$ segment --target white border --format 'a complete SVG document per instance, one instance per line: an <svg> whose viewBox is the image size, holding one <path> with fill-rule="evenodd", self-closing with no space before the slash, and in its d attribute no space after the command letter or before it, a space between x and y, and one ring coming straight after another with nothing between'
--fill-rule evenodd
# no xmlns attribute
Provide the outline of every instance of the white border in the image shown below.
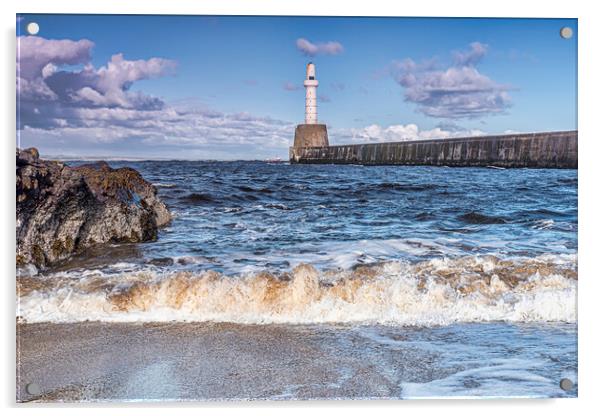
<svg viewBox="0 0 602 416"><path fill-rule="evenodd" d="M177 405L178 411L193 414L209 411L230 414L243 409L255 414L325 414L333 412L337 406L350 415L363 415L371 410L389 414L412 412L452 415L505 415L517 412L544 412L549 415L587 414L600 407L597 399L602 398L598 388L602 386L600 370L601 336L602 326L599 321L602 292L600 266L602 230L600 226L601 206L602 155L600 131L597 121L601 119L597 95L602 91L600 84L600 48L602 22L593 1L548 1L536 3L523 0L500 0L496 2L461 0L443 1L426 0L403 2L376 0L355 2L351 0L254 0L207 0L194 2L189 0L155 0L110 2L106 0L69 1L65 0L15 0L12 4L6 1L1 3L3 65L1 65L3 90L1 117L4 135L3 142L2 186L3 190L2 217L2 264L4 272L1 277L3 284L2 355L6 363L2 376L2 404L11 411L21 411L26 414L41 411L47 414L82 413L99 414L106 411L116 411L107 406L91 405L84 410L57 405L39 408L14 404L15 335L14 282L14 176L13 172L15 140L15 16L16 12L47 13L170 14L304 15L395 16L578 17L579 23L579 277L579 398L560 400L456 400L396 402L272 402L189 404ZM174 404L129 405L127 413L164 416Z"/></svg>

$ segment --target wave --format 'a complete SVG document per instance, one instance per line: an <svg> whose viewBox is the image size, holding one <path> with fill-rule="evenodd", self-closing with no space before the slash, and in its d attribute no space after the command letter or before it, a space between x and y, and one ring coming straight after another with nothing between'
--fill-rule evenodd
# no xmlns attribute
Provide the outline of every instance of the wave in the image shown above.
<svg viewBox="0 0 602 416"><path fill-rule="evenodd" d="M70 272L48 276L19 277L17 281L18 301L17 317L23 322L134 321L213 321L255 324L282 323L304 324L313 323L368 323L427 326L466 322L506 321L511 322L576 321L576 294L577 286L576 255L565 255L505 260L492 256L476 256L453 259L437 259L416 263L390 262L343 271L319 271L311 265L300 264L290 272L276 275L264 272L228 277L214 271L161 273L155 269L109 276L98 271L83 273Z"/></svg>
<svg viewBox="0 0 602 416"><path fill-rule="evenodd" d="M177 185L174 183L170 183L156 182L158 183L153 183L154 186L158 188L175 188Z"/></svg>
<svg viewBox="0 0 602 416"><path fill-rule="evenodd" d="M503 224L507 223L507 220L501 217L493 216L486 215L475 211L472 211L458 216L458 219L466 223L471 224Z"/></svg>
<svg viewBox="0 0 602 416"><path fill-rule="evenodd" d="M258 188L258 189L247 186L241 185L242 186L237 186L238 189L244 192L249 192L253 193L253 192L270 194L274 192L274 191L268 188Z"/></svg>
<svg viewBox="0 0 602 416"><path fill-rule="evenodd" d="M433 213L427 212L421 212L416 215L415 216L414 218L419 221L426 221L435 219L436 217Z"/></svg>
<svg viewBox="0 0 602 416"><path fill-rule="evenodd" d="M283 204L275 203L271 203L264 206L267 208L276 209L288 211L293 209Z"/></svg>
<svg viewBox="0 0 602 416"><path fill-rule="evenodd" d="M439 188L439 186L432 184L414 184L392 183L382 183L374 185L374 189L381 190L409 191L424 191L431 190ZM371 189L373 189L369 187L362 191L366 191Z"/></svg>
<svg viewBox="0 0 602 416"><path fill-rule="evenodd" d="M214 199L211 195L199 193L191 193L191 194L184 196L180 198L180 201L187 202L193 204L205 202L212 202L215 200Z"/></svg>
<svg viewBox="0 0 602 416"><path fill-rule="evenodd" d="M559 178L557 181L558 184L563 185L577 185L578 183L578 178L574 177L576 178Z"/></svg>
<svg viewBox="0 0 602 416"><path fill-rule="evenodd" d="M514 215L518 218L525 219L529 219L531 218L536 219L540 219L543 217L547 218L552 217L567 218L576 217L576 207L574 209L575 212L555 210L547 208L542 208L526 210L517 210Z"/></svg>
<svg viewBox="0 0 602 416"><path fill-rule="evenodd" d="M534 222L531 228L536 229L543 230L551 228L555 225L555 221L552 219L539 219Z"/></svg>

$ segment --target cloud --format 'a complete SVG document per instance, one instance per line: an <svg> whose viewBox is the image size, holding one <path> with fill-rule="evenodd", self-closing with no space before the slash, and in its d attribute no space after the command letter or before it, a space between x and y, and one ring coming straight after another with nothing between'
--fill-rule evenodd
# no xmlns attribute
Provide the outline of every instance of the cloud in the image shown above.
<svg viewBox="0 0 602 416"><path fill-rule="evenodd" d="M46 65L51 64L56 66L65 65L74 65L86 63L91 60L91 51L94 45L91 41L84 39L76 41L66 39L64 40L51 40L36 36L19 36L17 46L17 75L27 79L31 79L42 75L42 70Z"/></svg>
<svg viewBox="0 0 602 416"><path fill-rule="evenodd" d="M296 91L300 89L301 87L298 85L291 82L285 82L283 85L283 89L287 91Z"/></svg>
<svg viewBox="0 0 602 416"><path fill-rule="evenodd" d="M155 57L144 60L128 60L120 53L114 54L104 66L96 67L91 64L92 41L52 40L36 37L18 37L19 53L17 57L18 131L21 146L42 146L44 150L59 153L71 150L83 154L98 153L102 148L106 153L123 152L130 154L158 152L162 155L180 153L186 158L195 157L204 158L219 154L232 159L239 150L239 157L255 156L259 147L268 155L275 149L286 149L293 134L294 124L288 122L246 113L221 113L196 102L170 103L141 91L130 91L137 81L171 75L177 66L174 61Z"/></svg>
<svg viewBox="0 0 602 416"><path fill-rule="evenodd" d="M258 148L269 154L274 150L286 150L293 135L294 124L266 117L260 117L247 113L224 113L205 108L194 108L188 105L182 108L167 106L161 109L145 111L122 108L79 108L72 113L72 118L67 119L57 118L52 121L52 127L41 128L26 125L21 132L22 143L34 143L55 149L55 153L67 149L80 149L80 154L88 154L99 149L121 150L127 154L140 155L155 152L163 156L181 152L183 158L199 157L204 158L212 158L215 152L206 153L211 149L226 152L222 158L249 158L256 154Z"/></svg>
<svg viewBox="0 0 602 416"><path fill-rule="evenodd" d="M91 41L84 39L76 41L70 40L54 40L33 36L20 36L18 40L17 69L17 89L19 96L20 121L44 128L46 123L57 118L70 119L79 108L116 107L144 110L161 108L164 104L160 99L138 92L129 92L130 87L137 81L159 77L172 72L175 68L175 62L160 58L153 58L146 60L126 60L122 54L115 54L105 66L96 69L91 63L91 51L94 45ZM73 66L83 65L78 69L65 70L61 68L68 65ZM33 105L38 109L37 113L29 111Z"/></svg>
<svg viewBox="0 0 602 416"><path fill-rule="evenodd" d="M470 49L467 51L457 51L453 53L454 59L455 64L459 66L473 66L480 62L487 52L488 48L488 45L478 42L474 42L470 44Z"/></svg>
<svg viewBox="0 0 602 416"><path fill-rule="evenodd" d="M418 63L409 58L399 62L394 62L391 67L390 72L396 82L404 88L405 101L417 104L418 110L426 115L433 117L454 119L467 118L475 118L503 113L511 106L510 86L499 84L477 70L476 66L483 58L487 51L487 46L477 42L473 42L468 50L453 53L453 65L446 68L440 68L435 59Z"/></svg>
<svg viewBox="0 0 602 416"><path fill-rule="evenodd" d="M331 98L327 95L323 94L319 94L317 98L319 99L317 100L323 103L326 103L331 102Z"/></svg>
<svg viewBox="0 0 602 416"><path fill-rule="evenodd" d="M443 139L455 137L464 137L485 135L485 132L477 129L462 129L457 126L453 129L449 130L439 127L428 130L422 130L415 124L406 124L390 125L385 127L375 124L360 128L343 129L336 132L339 134L330 134L342 143L348 142L359 143L392 142L431 139Z"/></svg>
<svg viewBox="0 0 602 416"><path fill-rule="evenodd" d="M468 130L452 121L443 121L438 123L435 127L439 128L446 131L453 132L466 131Z"/></svg>
<svg viewBox="0 0 602 416"><path fill-rule="evenodd" d="M341 82L335 82L331 83L331 88L335 91L343 91L345 88L345 84Z"/></svg>
<svg viewBox="0 0 602 416"><path fill-rule="evenodd" d="M326 55L336 55L342 53L344 49L342 44L336 41L332 41L324 42L313 43L308 40L304 38L299 38L296 42L297 49L307 56Z"/></svg>

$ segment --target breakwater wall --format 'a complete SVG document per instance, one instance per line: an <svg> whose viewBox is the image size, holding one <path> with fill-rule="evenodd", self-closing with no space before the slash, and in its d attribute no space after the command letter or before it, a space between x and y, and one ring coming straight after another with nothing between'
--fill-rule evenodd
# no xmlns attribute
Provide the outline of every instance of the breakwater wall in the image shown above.
<svg viewBox="0 0 602 416"><path fill-rule="evenodd" d="M473 166L493 166L511 168L527 167L532 168L563 168L576 169L578 164L578 131L562 131L560 132L550 132L442 139L381 143L357 144L315 147L291 147L289 154L291 163L313 164L351 164L374 165L423 165L468 167Z"/></svg>

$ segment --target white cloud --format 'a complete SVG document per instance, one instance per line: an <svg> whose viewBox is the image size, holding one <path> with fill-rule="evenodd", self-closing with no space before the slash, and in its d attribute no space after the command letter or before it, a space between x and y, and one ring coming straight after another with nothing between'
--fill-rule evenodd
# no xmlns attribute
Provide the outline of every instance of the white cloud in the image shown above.
<svg viewBox="0 0 602 416"><path fill-rule="evenodd" d="M296 46L299 51L308 56L325 55L336 55L342 53L344 49L342 44L336 41L321 42L313 43L308 40L304 38L299 38L296 42Z"/></svg>
<svg viewBox="0 0 602 416"><path fill-rule="evenodd" d="M331 102L331 97L325 94L318 94L318 101L322 103L327 103Z"/></svg>
<svg viewBox="0 0 602 416"><path fill-rule="evenodd" d="M480 62L486 54L488 49L488 45L477 42L471 42L469 51L457 51L453 53L454 59L455 64L459 66L473 66Z"/></svg>
<svg viewBox="0 0 602 416"><path fill-rule="evenodd" d="M287 91L296 91L300 89L301 87L298 85L291 82L285 82L283 85L283 89Z"/></svg>
<svg viewBox="0 0 602 416"><path fill-rule="evenodd" d="M336 91L343 91L345 88L346 87L344 83L340 82L332 82L331 85L332 89Z"/></svg>
<svg viewBox="0 0 602 416"><path fill-rule="evenodd" d="M499 84L480 72L475 66L482 60L487 51L487 46L477 42L473 42L468 51L454 52L454 64L447 68L439 68L435 60L418 63L409 58L399 62L394 62L390 69L393 77L404 89L404 94L406 101L417 104L419 111L431 117L455 119L466 118L476 118L494 114L504 113L511 105L511 100L508 92L511 87Z"/></svg>
<svg viewBox="0 0 602 416"><path fill-rule="evenodd" d="M66 39L62 40L53 40L35 36L20 36L17 40L17 76L28 79L32 79L41 75L43 68L50 63L57 65L75 65L89 62L91 58L91 51L94 45L91 41L84 39L76 41Z"/></svg>
<svg viewBox="0 0 602 416"><path fill-rule="evenodd" d="M229 114L197 109L182 111L169 106L160 110L143 111L119 108L87 108L78 110L77 115L79 121L77 125L62 119L54 120L52 129L26 127L21 133L22 142L27 145L34 142L46 148L54 148L53 153L61 153L60 149L80 149L81 154L95 153L110 144L110 152L145 155L154 152L160 152L164 155L171 155L181 153L183 158L193 157L212 158L215 153L205 151L212 148L226 153L227 158L252 158L259 150L266 154L284 154L292 139L294 132L294 124L272 119L267 117L258 117L245 113Z"/></svg>
<svg viewBox="0 0 602 416"><path fill-rule="evenodd" d="M427 130L422 130L415 124L411 123L405 125L401 124L385 126L374 124L361 128L343 129L330 136L337 136L337 143L343 144L347 142L358 143L393 142L432 139L443 139L455 137L464 137L485 135L486 133L477 129L464 129L460 128L446 129L439 127Z"/></svg>
<svg viewBox="0 0 602 416"><path fill-rule="evenodd" d="M19 37L17 90L19 95L18 124L20 145L32 146L43 145L45 151L51 149L56 154L68 149L77 150L82 154L97 153L102 149L109 153L122 151L129 153L165 152L173 154L187 148L190 153L183 156L211 157L208 153L199 152L198 147L208 147L223 153L224 149L230 148L229 156L246 158L256 154L258 149L269 155L276 150L283 154L293 137L294 125L287 122L245 113L221 113L192 103L171 105L158 98L139 91L133 92L129 89L136 81L164 76L173 73L176 63L170 60L154 57L147 60L126 60L122 54L114 54L106 65L96 68L90 62L90 51L93 45L90 41L50 40L42 38ZM65 65L83 65L74 69L65 67Z"/></svg>

